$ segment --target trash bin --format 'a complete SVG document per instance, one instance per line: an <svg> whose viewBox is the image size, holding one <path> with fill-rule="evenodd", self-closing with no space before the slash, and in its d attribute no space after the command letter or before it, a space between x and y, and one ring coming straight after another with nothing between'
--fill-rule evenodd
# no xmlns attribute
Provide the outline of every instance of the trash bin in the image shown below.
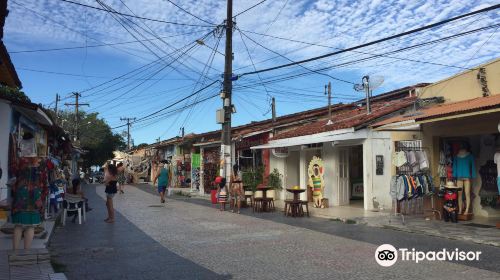
<svg viewBox="0 0 500 280"><path fill-rule="evenodd" d="M211 200L212 204L217 204L217 190L211 190Z"/></svg>

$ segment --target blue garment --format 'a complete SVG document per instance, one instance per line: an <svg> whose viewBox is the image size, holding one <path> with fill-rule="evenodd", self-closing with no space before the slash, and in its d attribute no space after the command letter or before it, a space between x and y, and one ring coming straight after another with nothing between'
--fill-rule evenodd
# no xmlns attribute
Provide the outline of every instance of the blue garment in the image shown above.
<svg viewBox="0 0 500 280"><path fill-rule="evenodd" d="M162 186L166 187L168 184L168 171L164 168L162 168L160 172L160 175L158 179L158 186Z"/></svg>
<svg viewBox="0 0 500 280"><path fill-rule="evenodd" d="M474 161L474 157L469 152L469 154L463 157L457 156L456 155L453 161L453 177L456 178L465 178L469 179L472 178L476 178L476 171Z"/></svg>
<svg viewBox="0 0 500 280"><path fill-rule="evenodd" d="M500 177L497 177L497 185L499 193L500 195Z"/></svg>

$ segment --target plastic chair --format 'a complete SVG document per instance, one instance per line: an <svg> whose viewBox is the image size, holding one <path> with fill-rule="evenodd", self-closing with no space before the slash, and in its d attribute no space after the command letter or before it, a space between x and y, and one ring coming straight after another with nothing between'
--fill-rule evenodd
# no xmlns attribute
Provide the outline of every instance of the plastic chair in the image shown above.
<svg viewBox="0 0 500 280"><path fill-rule="evenodd" d="M66 219L69 211L70 212L77 212L78 218L78 223L81 224L82 217L83 215L83 220L86 221L85 206L85 200L79 195L77 195L66 193L65 196L63 203L63 215L62 219L63 227L66 223Z"/></svg>

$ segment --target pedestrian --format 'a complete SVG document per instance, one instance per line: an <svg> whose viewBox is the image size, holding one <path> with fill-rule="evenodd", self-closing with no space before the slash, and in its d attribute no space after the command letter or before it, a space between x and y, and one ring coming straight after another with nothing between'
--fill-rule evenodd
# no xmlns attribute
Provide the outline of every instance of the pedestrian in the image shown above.
<svg viewBox="0 0 500 280"><path fill-rule="evenodd" d="M242 201L244 196L244 192L242 182L239 172L237 163L233 167L233 172L231 175L231 179L230 183L231 189L231 203L230 201L231 210L234 214L234 209L236 205L237 208L237 213L240 214L241 202Z"/></svg>
<svg viewBox="0 0 500 280"><path fill-rule="evenodd" d="M114 217L113 198L117 192L117 179L118 171L115 165L109 163L105 172L104 181L106 186L105 190L106 196L106 205L108 213L108 216L104 221L108 223L114 223Z"/></svg>
<svg viewBox="0 0 500 280"><path fill-rule="evenodd" d="M226 184L226 179L220 176L218 176L217 178L216 176L215 182L217 185L217 193L218 201L220 205L220 211L225 211L225 208L227 201L228 194Z"/></svg>
<svg viewBox="0 0 500 280"><path fill-rule="evenodd" d="M122 162L121 162L117 164L118 177L118 185L120 194L124 194L124 188L126 180L125 173L125 168Z"/></svg>
<svg viewBox="0 0 500 280"><path fill-rule="evenodd" d="M158 180L158 193L160 194L161 202L161 203L165 203L165 192L169 183L169 173L164 162L160 163L160 164L155 176L153 184L155 185Z"/></svg>

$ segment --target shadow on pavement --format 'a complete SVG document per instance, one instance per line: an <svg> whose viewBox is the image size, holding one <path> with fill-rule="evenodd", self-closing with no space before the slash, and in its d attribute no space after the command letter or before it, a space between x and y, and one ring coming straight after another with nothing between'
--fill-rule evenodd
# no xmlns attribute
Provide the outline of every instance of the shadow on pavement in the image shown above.
<svg viewBox="0 0 500 280"><path fill-rule="evenodd" d="M95 185L88 185L83 188L89 200L89 206L94 209L87 214L87 222L81 225L71 223L71 218L65 227L59 226L55 229L49 248L54 262L65 268L65 273L68 279L231 279L231 275L220 275L172 252L154 240L117 212L115 212L115 224L107 224L103 220L106 216L105 201L97 195Z"/></svg>

